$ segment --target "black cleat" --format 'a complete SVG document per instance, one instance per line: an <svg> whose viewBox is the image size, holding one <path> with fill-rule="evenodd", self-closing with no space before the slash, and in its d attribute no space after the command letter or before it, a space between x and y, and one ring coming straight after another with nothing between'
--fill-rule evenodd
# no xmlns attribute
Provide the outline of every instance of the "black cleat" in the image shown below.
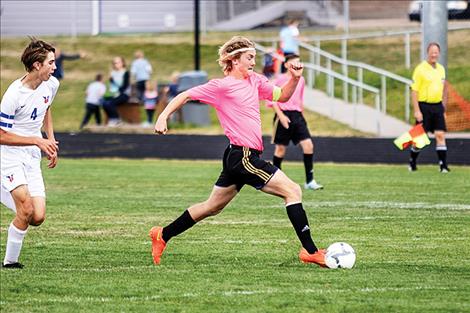
<svg viewBox="0 0 470 313"><path fill-rule="evenodd" d="M411 160L410 159L409 164L408 170L411 172L417 171L418 170L417 167L416 162L415 162Z"/></svg>
<svg viewBox="0 0 470 313"><path fill-rule="evenodd" d="M25 266L24 265L18 262L16 262L14 263L3 264L2 267L4 268L10 268L21 269Z"/></svg>

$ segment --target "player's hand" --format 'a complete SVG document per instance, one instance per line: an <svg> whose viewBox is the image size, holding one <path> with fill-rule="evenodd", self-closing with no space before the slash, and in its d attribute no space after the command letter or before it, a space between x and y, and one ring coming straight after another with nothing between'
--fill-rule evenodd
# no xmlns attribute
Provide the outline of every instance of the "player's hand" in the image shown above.
<svg viewBox="0 0 470 313"><path fill-rule="evenodd" d="M423 116L421 112L419 111L415 111L414 114L414 116L417 122L420 123L423 121Z"/></svg>
<svg viewBox="0 0 470 313"><path fill-rule="evenodd" d="M55 140L53 140L42 138L38 138L37 141L36 145L46 154L48 158L50 158L55 155L57 155L58 149L59 151L59 145L58 147L59 142Z"/></svg>
<svg viewBox="0 0 470 313"><path fill-rule="evenodd" d="M301 77L303 72L303 64L299 62L291 62L290 64L289 71L292 75L293 76L297 78Z"/></svg>
<svg viewBox="0 0 470 313"><path fill-rule="evenodd" d="M166 118L162 118L160 114L160 117L158 118L154 128L156 134L166 134L168 130L167 126L167 122Z"/></svg>
<svg viewBox="0 0 470 313"><path fill-rule="evenodd" d="M284 128L288 129L289 127L290 120L286 115L282 114L282 116L279 116L279 120L281 124Z"/></svg>
<svg viewBox="0 0 470 313"><path fill-rule="evenodd" d="M49 156L47 157L49 161L48 166L48 168L55 168L57 164L58 160L58 156L57 153L55 154L54 155L49 157Z"/></svg>

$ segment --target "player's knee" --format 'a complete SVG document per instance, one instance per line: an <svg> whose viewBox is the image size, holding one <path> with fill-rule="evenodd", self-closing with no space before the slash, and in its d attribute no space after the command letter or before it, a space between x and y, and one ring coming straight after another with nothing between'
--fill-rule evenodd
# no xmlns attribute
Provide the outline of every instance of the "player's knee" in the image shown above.
<svg viewBox="0 0 470 313"><path fill-rule="evenodd" d="M286 147L281 145L276 145L275 150L275 155L278 157L284 157L284 156L286 152Z"/></svg>
<svg viewBox="0 0 470 313"><path fill-rule="evenodd" d="M17 217L23 221L24 222L28 224L33 220L34 210L34 209L33 205L31 201L25 200L27 201L22 202L20 206L18 207L17 208Z"/></svg>
<svg viewBox="0 0 470 313"><path fill-rule="evenodd" d="M302 197L302 191L301 187L297 184L293 182L291 182L288 189L289 193L287 199L289 202L296 201L301 201Z"/></svg>
<svg viewBox="0 0 470 313"><path fill-rule="evenodd" d="M302 199L302 190L300 186L298 184L294 183L293 191L295 195L295 196L299 198L299 200Z"/></svg>
<svg viewBox="0 0 470 313"><path fill-rule="evenodd" d="M46 218L45 214L41 214L43 215L34 215L29 223L30 225L35 226L39 226L44 222Z"/></svg>
<svg viewBox="0 0 470 313"><path fill-rule="evenodd" d="M436 141L438 144L442 144L444 143L445 145L445 133L443 132L438 131L440 132L435 131L437 132L435 132Z"/></svg>
<svg viewBox="0 0 470 313"><path fill-rule="evenodd" d="M307 141L303 142L302 146L304 154L313 154L314 148L313 142L310 140L305 140Z"/></svg>

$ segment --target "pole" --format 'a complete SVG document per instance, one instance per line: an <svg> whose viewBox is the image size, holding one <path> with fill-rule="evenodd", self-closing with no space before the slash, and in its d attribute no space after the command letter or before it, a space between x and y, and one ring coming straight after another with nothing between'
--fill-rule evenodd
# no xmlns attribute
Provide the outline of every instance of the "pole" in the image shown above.
<svg viewBox="0 0 470 313"><path fill-rule="evenodd" d="M195 41L194 48L194 67L196 71L200 71L200 43L199 39L200 35L199 22L200 18L199 17L199 0L194 0L194 43Z"/></svg>
<svg viewBox="0 0 470 313"><path fill-rule="evenodd" d="M100 34L100 4L99 0L92 0L92 26L91 35L95 36L99 34Z"/></svg>
<svg viewBox="0 0 470 313"><path fill-rule="evenodd" d="M423 60L427 58L427 47L430 42L437 42L440 46L440 54L439 63L443 65L447 70L447 38L448 22L447 1L423 1L422 14L421 13L422 35L421 56Z"/></svg>

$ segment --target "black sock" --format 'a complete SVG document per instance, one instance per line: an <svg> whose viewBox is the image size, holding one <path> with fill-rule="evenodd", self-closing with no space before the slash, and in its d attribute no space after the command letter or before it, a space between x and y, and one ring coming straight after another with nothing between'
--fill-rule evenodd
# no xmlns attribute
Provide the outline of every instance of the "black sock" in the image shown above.
<svg viewBox="0 0 470 313"><path fill-rule="evenodd" d="M163 241L167 242L173 237L178 235L182 233L197 223L192 219L192 218L187 209L183 214L167 226L163 228L162 235Z"/></svg>
<svg viewBox="0 0 470 313"><path fill-rule="evenodd" d="M147 109L146 112L147 118L147 122L151 124L153 123L153 118L155 110L151 109Z"/></svg>
<svg viewBox="0 0 470 313"><path fill-rule="evenodd" d="M302 205L302 203L297 203L286 206L287 213L290 220L293 226L302 245L310 254L314 253L318 250L313 241L311 237L310 230L307 217Z"/></svg>
<svg viewBox="0 0 470 313"><path fill-rule="evenodd" d="M437 146L436 148L436 152L438 156L440 166L442 167L440 168L447 168L447 147L445 146Z"/></svg>
<svg viewBox="0 0 470 313"><path fill-rule="evenodd" d="M412 163L416 164L417 158L421 150L413 147L410 150L410 162L414 162Z"/></svg>
<svg viewBox="0 0 470 313"><path fill-rule="evenodd" d="M281 169L281 164L283 160L283 157L278 157L274 155L273 158L273 165L274 165L280 169Z"/></svg>
<svg viewBox="0 0 470 313"><path fill-rule="evenodd" d="M313 168L313 154L305 154L303 155L304 169L305 167L306 182L309 183L314 179Z"/></svg>

